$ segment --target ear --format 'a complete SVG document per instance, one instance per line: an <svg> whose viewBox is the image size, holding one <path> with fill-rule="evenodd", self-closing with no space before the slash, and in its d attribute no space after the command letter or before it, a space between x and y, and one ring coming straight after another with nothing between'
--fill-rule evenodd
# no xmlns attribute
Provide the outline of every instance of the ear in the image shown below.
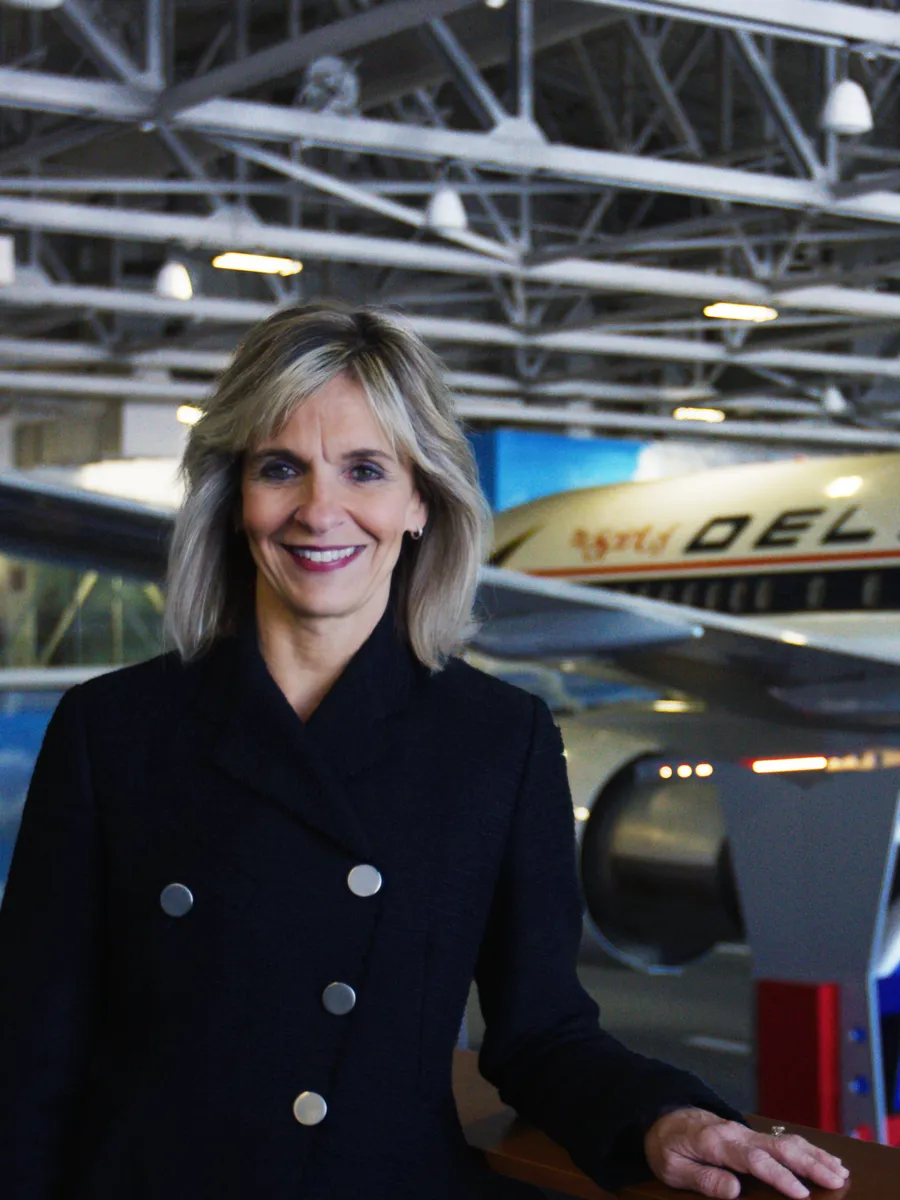
<svg viewBox="0 0 900 1200"><path fill-rule="evenodd" d="M426 527L428 518L428 504L422 497L419 491L415 490L409 511L409 521L410 531Z"/></svg>

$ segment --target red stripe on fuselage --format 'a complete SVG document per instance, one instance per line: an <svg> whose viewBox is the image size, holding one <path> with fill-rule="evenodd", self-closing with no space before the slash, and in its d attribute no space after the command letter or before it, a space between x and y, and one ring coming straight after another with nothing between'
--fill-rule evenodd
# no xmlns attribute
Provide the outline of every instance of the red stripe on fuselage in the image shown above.
<svg viewBox="0 0 900 1200"><path fill-rule="evenodd" d="M616 566L595 566L527 569L523 573L539 577L564 578L575 578L619 575L624 577L636 574L654 574L663 580L673 573L694 572L708 570L720 571L749 568L774 570L781 567L794 565L885 561L891 559L900 561L900 549L894 550L848 552L827 554L788 555L775 558L762 556L753 558L727 559L680 560L676 562L637 564L628 567Z"/></svg>

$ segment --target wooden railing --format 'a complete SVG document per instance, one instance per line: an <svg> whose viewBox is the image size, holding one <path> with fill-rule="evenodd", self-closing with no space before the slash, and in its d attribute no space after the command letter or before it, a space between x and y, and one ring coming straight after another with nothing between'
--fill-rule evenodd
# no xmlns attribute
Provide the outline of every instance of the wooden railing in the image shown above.
<svg viewBox="0 0 900 1200"><path fill-rule="evenodd" d="M545 1135L529 1127L501 1102L495 1090L478 1073L476 1052L457 1049L454 1062L454 1090L459 1114L469 1144L483 1152L490 1166L499 1173L563 1195L592 1200L614 1200L614 1196L592 1183L572 1162L567 1153ZM849 1183L838 1191L812 1188L811 1200L839 1200L852 1194L852 1200L898 1200L900 1196L900 1150L785 1123L788 1131L801 1133L806 1139L840 1157L851 1173ZM620 1200L686 1200L687 1193L677 1192L656 1181L631 1186L622 1192ZM766 1185L757 1184L751 1193L760 1199L780 1195ZM749 1116L750 1124L761 1131L769 1131L774 1120Z"/></svg>

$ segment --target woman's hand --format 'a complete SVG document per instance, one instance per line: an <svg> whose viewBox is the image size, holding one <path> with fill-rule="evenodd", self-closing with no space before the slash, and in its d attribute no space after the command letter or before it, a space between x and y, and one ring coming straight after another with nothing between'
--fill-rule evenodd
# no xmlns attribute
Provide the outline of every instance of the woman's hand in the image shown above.
<svg viewBox="0 0 900 1200"><path fill-rule="evenodd" d="M753 1175L787 1196L801 1200L810 1194L798 1176L822 1187L839 1189L848 1181L849 1173L839 1160L796 1135L773 1136L756 1132L701 1109L687 1108L667 1113L658 1119L645 1134L644 1145L649 1165L658 1179L675 1188L690 1190L721 1200L736 1200L742 1190L736 1173Z"/></svg>

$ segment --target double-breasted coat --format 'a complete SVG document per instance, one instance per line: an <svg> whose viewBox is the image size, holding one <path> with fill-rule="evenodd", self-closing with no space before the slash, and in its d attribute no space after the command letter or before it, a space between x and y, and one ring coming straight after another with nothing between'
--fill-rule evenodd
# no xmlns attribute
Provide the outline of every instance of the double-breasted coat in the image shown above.
<svg viewBox="0 0 900 1200"><path fill-rule="evenodd" d="M99 678L66 693L52 720L34 773L0 915L0 1194L7 1200L455 1200L537 1194L492 1176L463 1141L450 1088L451 1061L472 978L476 978L487 1027L479 1064L506 1101L564 1145L596 1182L612 1187L649 1173L641 1151L641 1130L664 1108L690 1102L735 1117L697 1078L630 1052L599 1029L596 1007L577 982L574 966L581 928L571 808L559 735L543 703L456 660L436 675L418 665L387 614L306 724L298 719L264 666L252 621L191 665L170 654Z"/></svg>

